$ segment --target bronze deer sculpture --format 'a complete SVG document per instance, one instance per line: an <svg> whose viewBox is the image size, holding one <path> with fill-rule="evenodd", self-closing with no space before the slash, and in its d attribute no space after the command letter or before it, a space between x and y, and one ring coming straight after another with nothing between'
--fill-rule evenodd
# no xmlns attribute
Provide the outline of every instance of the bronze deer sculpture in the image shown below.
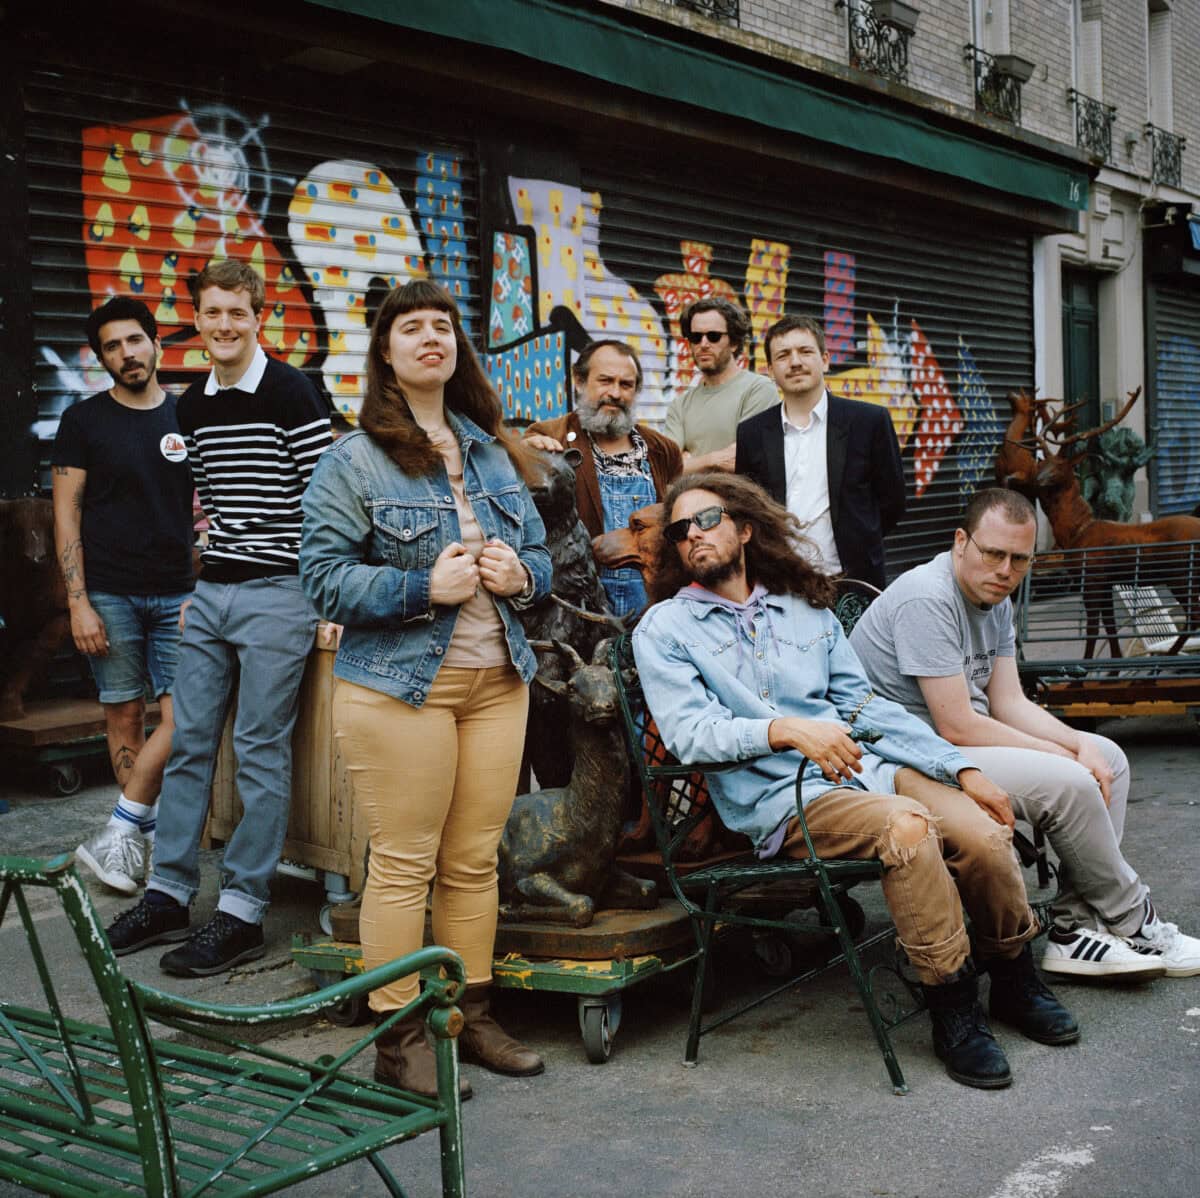
<svg viewBox="0 0 1200 1198"><path fill-rule="evenodd" d="M1022 393L1010 396L1014 414L997 457L996 470L998 482L1040 502L1052 527L1058 548L1090 550L1084 557L1083 599L1086 621L1085 659L1093 656L1103 628L1113 658L1121 657L1113 599L1113 585L1136 582L1149 561L1154 565L1155 580L1168 586L1187 615L1187 630L1200 625L1200 567L1194 555L1148 550L1140 554L1137 547L1200 541L1200 517L1176 514L1143 524L1128 524L1096 519L1081 493L1074 469L1086 454L1088 442L1119 423L1136 402L1142 389L1136 388L1114 418L1098 428L1080 433L1070 431L1078 405L1052 410L1048 400L1035 399ZM1186 629L1168 652L1178 652L1189 637Z"/></svg>

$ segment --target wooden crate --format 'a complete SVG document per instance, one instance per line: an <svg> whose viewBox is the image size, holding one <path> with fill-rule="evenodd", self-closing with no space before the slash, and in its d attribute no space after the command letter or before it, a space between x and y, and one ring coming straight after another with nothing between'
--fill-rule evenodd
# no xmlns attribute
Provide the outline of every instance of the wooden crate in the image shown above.
<svg viewBox="0 0 1200 1198"><path fill-rule="evenodd" d="M292 739L293 751L292 802L283 856L317 869L349 877L351 891L362 892L368 833L362 820L356 819L349 776L332 734L333 649L323 644L323 625L307 661L301 686L298 715ZM206 834L210 842L228 840L243 812L235 781L236 767L233 749L232 710L220 743L213 783L212 802Z"/></svg>

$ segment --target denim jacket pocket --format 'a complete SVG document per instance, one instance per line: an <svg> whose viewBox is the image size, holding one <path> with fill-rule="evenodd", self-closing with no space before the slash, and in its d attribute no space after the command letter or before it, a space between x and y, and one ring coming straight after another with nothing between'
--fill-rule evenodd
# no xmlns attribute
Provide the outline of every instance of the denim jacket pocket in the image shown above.
<svg viewBox="0 0 1200 1198"><path fill-rule="evenodd" d="M519 490L512 489L493 493L486 496L488 506L495 515L496 535L519 551L522 546L523 537L522 533L525 511L523 498Z"/></svg>
<svg viewBox="0 0 1200 1198"><path fill-rule="evenodd" d="M370 509L373 527L372 540L373 555L380 563L403 569L430 569L441 551L440 522L436 511L395 504L372 503Z"/></svg>

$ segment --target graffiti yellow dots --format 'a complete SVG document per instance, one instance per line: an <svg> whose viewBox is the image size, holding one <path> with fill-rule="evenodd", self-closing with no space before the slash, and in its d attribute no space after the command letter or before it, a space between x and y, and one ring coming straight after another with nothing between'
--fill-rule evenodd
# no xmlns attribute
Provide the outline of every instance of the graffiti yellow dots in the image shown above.
<svg viewBox="0 0 1200 1198"><path fill-rule="evenodd" d="M592 248L584 251L584 264L586 274L593 279L598 281L604 279L604 273L597 253Z"/></svg>
<svg viewBox="0 0 1200 1198"><path fill-rule="evenodd" d="M131 215L128 226L130 232L141 241L148 241L150 236L150 219L145 205L138 205Z"/></svg>
<svg viewBox="0 0 1200 1198"><path fill-rule="evenodd" d="M187 349L184 354L184 364L185 368L189 368L202 369L208 367L210 361L206 350L200 349Z"/></svg>
<svg viewBox="0 0 1200 1198"><path fill-rule="evenodd" d="M573 282L578 278L578 263L575 251L575 246L569 242L564 242L560 247L560 263L567 278Z"/></svg>
<svg viewBox="0 0 1200 1198"><path fill-rule="evenodd" d="M131 188L131 183L127 169L123 160L125 152L124 147L118 143L114 143L111 147L103 168L102 179L103 183L108 189L123 194L128 193Z"/></svg>
<svg viewBox="0 0 1200 1198"><path fill-rule="evenodd" d="M144 277L142 267L136 251L128 249L121 257L119 265L119 273L122 280L134 293L140 293L144 287Z"/></svg>
<svg viewBox="0 0 1200 1198"><path fill-rule="evenodd" d="M548 194L548 206L552 221L555 228L561 228L562 224L563 206L563 192L559 189L551 189Z"/></svg>
<svg viewBox="0 0 1200 1198"><path fill-rule="evenodd" d="M533 212L533 203L529 191L523 187L519 187L516 192L515 199L517 208L519 212L519 223L530 226L534 225Z"/></svg>
<svg viewBox="0 0 1200 1198"><path fill-rule="evenodd" d="M101 241L113 234L115 227L113 211L111 205L106 202L101 204L92 223L89 227L89 236L95 241Z"/></svg>
<svg viewBox="0 0 1200 1198"><path fill-rule="evenodd" d="M130 139L131 148L136 152L140 166L149 167L153 160L151 132L144 130L134 131Z"/></svg>
<svg viewBox="0 0 1200 1198"><path fill-rule="evenodd" d="M182 248L190 250L194 246L197 227L197 220L193 214L193 210L189 208L178 213L173 222L172 234L174 239Z"/></svg>

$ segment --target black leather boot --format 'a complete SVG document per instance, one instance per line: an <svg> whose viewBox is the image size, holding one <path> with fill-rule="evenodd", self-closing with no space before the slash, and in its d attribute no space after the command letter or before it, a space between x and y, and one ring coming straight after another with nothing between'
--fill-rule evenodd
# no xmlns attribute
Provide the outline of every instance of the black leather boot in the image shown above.
<svg viewBox="0 0 1200 1198"><path fill-rule="evenodd" d="M965 1085L985 1089L1002 1088L1011 1084L1012 1076L1005 1055L993 1036L977 999L977 975L969 960L946 984L922 986L931 1018L935 1053L944 1063L949 1077Z"/></svg>
<svg viewBox="0 0 1200 1198"><path fill-rule="evenodd" d="M437 1088L436 1057L425 1037L424 1020L410 1016L394 1025L376 1041L374 1080L432 1098L438 1097ZM473 1095L468 1081L460 1076L459 1089L461 1101L465 1101Z"/></svg>
<svg viewBox="0 0 1200 1198"><path fill-rule="evenodd" d="M1080 1029L1073 1015L1062 1005L1037 972L1029 945L1025 944L1017 957L1009 959L991 958L984 967L991 977L990 1012L992 1018L1014 1026L1028 1038L1047 1045L1071 1044L1080 1038Z"/></svg>

